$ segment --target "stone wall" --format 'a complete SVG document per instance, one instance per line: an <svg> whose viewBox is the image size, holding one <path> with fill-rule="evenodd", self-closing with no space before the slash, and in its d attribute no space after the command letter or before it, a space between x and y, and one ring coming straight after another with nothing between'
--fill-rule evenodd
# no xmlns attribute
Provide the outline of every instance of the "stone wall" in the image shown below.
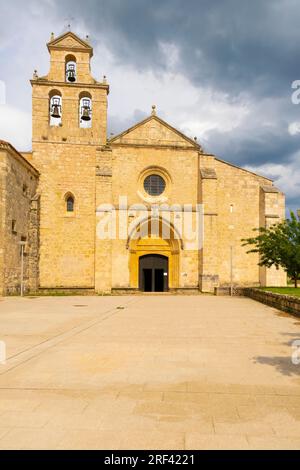
<svg viewBox="0 0 300 470"><path fill-rule="evenodd" d="M45 289L56 288L85 288L89 289L94 287L95 259L95 187L96 146L87 146L49 143L45 144L34 142L34 163L41 173L39 185L40 201L40 235L41 239L40 248L40 287ZM72 195L74 199L74 212L68 212L66 203L67 195Z"/></svg>
<svg viewBox="0 0 300 470"><path fill-rule="evenodd" d="M243 288L238 290L238 294L248 297L272 307L290 313L294 315L300 316L300 298L295 297L287 295L279 294L271 292L264 291L260 289L250 288Z"/></svg>
<svg viewBox="0 0 300 470"><path fill-rule="evenodd" d="M0 272L0 294L14 294L20 292L21 276L21 252L20 241L25 241L24 256L24 271L25 291L28 291L38 283L38 272L36 267L38 254L38 245L39 217L38 206L34 208L33 200L36 195L39 174L35 168L29 163L8 143L0 141L0 175L1 187L0 191L1 199L1 220L0 241L1 245Z"/></svg>
<svg viewBox="0 0 300 470"><path fill-rule="evenodd" d="M6 212L6 194L5 190L6 186L6 155L4 151L0 151L0 297L4 292L4 251L5 249L4 244L5 226L6 216L5 218Z"/></svg>
<svg viewBox="0 0 300 470"><path fill-rule="evenodd" d="M233 286L262 286L266 285L281 286L286 285L286 276L283 270L269 269L258 266L260 256L256 253L247 253L249 247L242 247L242 239L254 236L253 229L263 226L267 227L272 223L280 222L284 217L285 203L284 196L278 189L274 187L272 181L268 179L221 160L213 155L203 154L200 158L200 200L204 205L204 244L201 256L200 269L200 284L202 291L213 292L215 287L229 287L232 281Z"/></svg>

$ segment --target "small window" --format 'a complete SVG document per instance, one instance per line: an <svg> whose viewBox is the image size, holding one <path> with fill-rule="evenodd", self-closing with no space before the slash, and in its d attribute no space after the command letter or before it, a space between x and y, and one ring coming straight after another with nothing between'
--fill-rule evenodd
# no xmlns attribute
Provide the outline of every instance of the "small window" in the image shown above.
<svg viewBox="0 0 300 470"><path fill-rule="evenodd" d="M12 234L16 235L17 234L16 225L16 220L13 219L11 224L11 228Z"/></svg>
<svg viewBox="0 0 300 470"><path fill-rule="evenodd" d="M23 194L26 195L27 195L28 188L26 184L23 184Z"/></svg>
<svg viewBox="0 0 300 470"><path fill-rule="evenodd" d="M160 175L154 174L145 178L144 183L144 188L147 193L152 196L158 196L162 194L165 190L166 186L166 184L164 180Z"/></svg>
<svg viewBox="0 0 300 470"><path fill-rule="evenodd" d="M66 200L66 204L67 212L74 212L74 198L72 196L68 196Z"/></svg>

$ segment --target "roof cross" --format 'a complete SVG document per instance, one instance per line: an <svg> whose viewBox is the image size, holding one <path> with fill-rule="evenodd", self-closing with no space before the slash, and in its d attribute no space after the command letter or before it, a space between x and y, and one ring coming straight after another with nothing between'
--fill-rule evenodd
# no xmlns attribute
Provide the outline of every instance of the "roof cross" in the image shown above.
<svg viewBox="0 0 300 470"><path fill-rule="evenodd" d="M69 17L65 18L65 20L67 23L67 25L65 25L64 29L68 29L66 30L71 31L71 26L73 21L75 21L74 17L68 16Z"/></svg>

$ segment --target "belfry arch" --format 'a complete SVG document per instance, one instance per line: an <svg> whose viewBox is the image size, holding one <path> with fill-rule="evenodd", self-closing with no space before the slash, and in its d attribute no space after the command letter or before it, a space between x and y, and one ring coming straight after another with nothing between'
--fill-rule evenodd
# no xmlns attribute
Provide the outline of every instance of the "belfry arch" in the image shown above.
<svg viewBox="0 0 300 470"><path fill-rule="evenodd" d="M162 218L152 219L149 217L136 224L129 236L127 243L127 247L129 251L129 261L130 283L131 288L141 288L141 273L139 272L140 264L140 259L149 255L156 255L167 258L168 272L168 289L179 288L179 273L180 251L183 247L182 241L173 225ZM157 228L153 232L153 226ZM167 239L165 234L169 234Z"/></svg>

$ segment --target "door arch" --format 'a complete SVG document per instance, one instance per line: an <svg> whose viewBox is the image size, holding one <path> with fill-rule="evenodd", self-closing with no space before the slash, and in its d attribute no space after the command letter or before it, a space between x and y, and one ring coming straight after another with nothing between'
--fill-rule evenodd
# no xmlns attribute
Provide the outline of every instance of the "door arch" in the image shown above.
<svg viewBox="0 0 300 470"><path fill-rule="evenodd" d="M149 255L140 256L139 261L139 289L145 292L165 292L168 290L169 262L168 257L163 255L155 254L147 254Z"/></svg>
<svg viewBox="0 0 300 470"><path fill-rule="evenodd" d="M127 247L129 251L129 265L130 287L136 289L140 288L139 269L139 259L146 255L158 255L163 256L168 259L168 289L179 288L179 274L180 254L181 248L183 251L183 243L172 224L167 225L167 221L159 217L158 230L156 234L151 235L151 224L151 218L146 218L136 222L127 240ZM168 229L164 232L164 227ZM169 235L167 239L165 233Z"/></svg>

